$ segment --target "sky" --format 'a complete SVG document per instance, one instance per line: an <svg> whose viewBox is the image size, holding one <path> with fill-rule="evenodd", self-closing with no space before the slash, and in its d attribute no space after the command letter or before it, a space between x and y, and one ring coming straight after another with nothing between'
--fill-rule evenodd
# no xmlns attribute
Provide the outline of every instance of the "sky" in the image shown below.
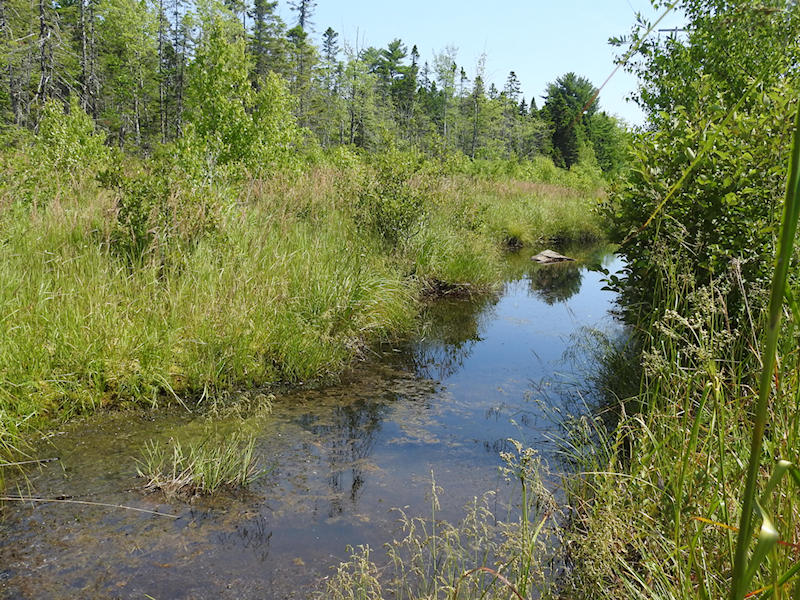
<svg viewBox="0 0 800 600"><path fill-rule="evenodd" d="M598 88L614 70L614 58L621 50L608 45L608 38L626 35L635 23L637 11L653 23L660 13L651 8L650 0L529 0L525 1L449 0L318 0L313 20L315 41L320 45L322 33L330 26L338 33L340 45L383 48L397 37L409 48L417 44L421 63L432 63L434 55L450 44L458 48L457 63L472 80L479 58L485 53L487 87L492 81L501 91L511 70L515 72L527 102L535 96L539 109L548 83L569 72L585 77ZM636 87L636 78L620 69L600 94L600 109L621 117L632 125L642 124L643 116L636 105L624 100ZM294 25L297 15L290 10L285 0L280 0L279 13L286 23ZM681 15L669 14L658 28L679 27L682 23Z"/></svg>

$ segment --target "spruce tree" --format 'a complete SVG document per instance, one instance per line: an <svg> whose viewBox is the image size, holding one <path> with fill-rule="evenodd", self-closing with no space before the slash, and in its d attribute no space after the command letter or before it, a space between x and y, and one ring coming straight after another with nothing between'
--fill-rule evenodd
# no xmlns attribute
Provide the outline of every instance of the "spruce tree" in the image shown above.
<svg viewBox="0 0 800 600"><path fill-rule="evenodd" d="M294 0L289 3L291 10L298 13L297 24L302 30L311 29L314 24L312 20L316 3L314 0Z"/></svg>
<svg viewBox="0 0 800 600"><path fill-rule="evenodd" d="M578 162L582 144L587 143L587 134L588 120L597 112L599 105L595 96L597 91L589 80L570 72L548 85L546 98L543 110L543 116L551 125L553 132L553 158L557 165L568 168Z"/></svg>
<svg viewBox="0 0 800 600"><path fill-rule="evenodd" d="M258 90L264 78L271 71L285 77L288 73L288 47L285 35L285 26L282 20L275 12L278 5L278 1L260 0L254 0L252 11L248 14L252 20L252 29L248 45L248 53L252 59L252 68L251 79Z"/></svg>

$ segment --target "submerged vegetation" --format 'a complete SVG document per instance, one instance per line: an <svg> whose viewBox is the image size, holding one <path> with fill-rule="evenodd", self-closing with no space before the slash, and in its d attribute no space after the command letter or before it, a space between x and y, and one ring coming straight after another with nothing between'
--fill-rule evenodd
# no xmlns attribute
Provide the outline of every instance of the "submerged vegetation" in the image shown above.
<svg viewBox="0 0 800 600"><path fill-rule="evenodd" d="M350 559L340 565L328 583L324 597L338 600L396 598L516 598L538 597L551 588L558 569L554 556L559 540L559 510L552 495L543 484L544 469L536 452L512 440L515 452L500 453L504 462L503 475L515 486L513 498L501 500L491 493L475 498L465 509L465 517L456 525L436 519L441 491L433 478L429 499L431 518L411 517L399 510L397 538L385 545L387 558L375 562L373 550L367 546L352 548ZM508 506L505 514L498 514L498 504ZM386 568L377 566L388 562Z"/></svg>

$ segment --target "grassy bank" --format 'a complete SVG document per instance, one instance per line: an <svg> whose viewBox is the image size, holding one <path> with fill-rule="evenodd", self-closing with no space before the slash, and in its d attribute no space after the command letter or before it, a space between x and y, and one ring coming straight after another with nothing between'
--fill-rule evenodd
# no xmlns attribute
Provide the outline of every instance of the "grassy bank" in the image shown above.
<svg viewBox="0 0 800 600"><path fill-rule="evenodd" d="M0 304L3 308L0 330L0 443L10 449L27 430L106 406L190 402L221 390L317 380L337 374L361 354L368 343L414 328L415 300L428 289L483 290L497 284L498 261L510 240L531 244L552 239L598 238L599 226L588 210L595 194L552 184L481 179L424 162L417 156L389 155L384 164L341 155L305 168L262 179L230 171L214 178L192 178L172 164L121 159L95 171L63 171L59 180L21 154L7 156L0 198Z"/></svg>
<svg viewBox="0 0 800 600"><path fill-rule="evenodd" d="M574 598L691 598L800 597L797 563L800 472L796 466L800 437L800 365L798 361L798 255L795 229L800 202L797 178L800 166L795 82L782 82L762 97L755 86L710 116L701 105L692 111L677 110L673 120L637 137L634 150L640 162L610 195L604 211L612 240L619 242L628 264L624 277L612 281L620 290L632 340L627 347L609 344L600 357L603 398L593 419L583 419L572 428L567 451L579 473L565 482L574 514L566 545L573 567L567 593ZM638 368L618 369L622 363Z"/></svg>
<svg viewBox="0 0 800 600"><path fill-rule="evenodd" d="M662 299L667 306L684 306L685 313L672 310L641 324L641 334L627 345L607 344L600 357L607 394L595 417L573 423L567 450L578 474L565 480L573 512L566 546L573 566L568 593L574 597L609 598L721 598L729 596L739 520L743 509L744 476L751 453L752 424L762 358L757 333L766 325L766 314L756 309L746 329L733 327L723 296L741 283L736 274L703 287L673 278L681 267L664 256L657 267L671 284ZM780 459L792 460L797 451L800 384L795 335L786 330L773 375L773 389L759 481L765 487ZM770 515L781 541L757 570L750 591L789 593L779 579L796 564L798 505L795 485L785 476L774 493L764 496L759 509ZM758 290L751 290L751 302L757 303Z"/></svg>

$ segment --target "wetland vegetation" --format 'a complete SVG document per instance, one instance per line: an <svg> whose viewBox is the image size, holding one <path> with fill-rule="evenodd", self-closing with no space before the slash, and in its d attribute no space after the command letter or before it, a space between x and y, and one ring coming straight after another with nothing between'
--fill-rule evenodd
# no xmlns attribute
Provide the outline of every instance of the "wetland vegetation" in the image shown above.
<svg viewBox="0 0 800 600"><path fill-rule="evenodd" d="M639 104L649 113L646 129L634 137L632 167L627 177L617 180L602 207L609 233L627 263L625 274L610 281L621 293L623 312L634 333L632 344L606 357L606 407L615 417L611 430L602 421L586 422L573 447L583 477L567 478L567 489L575 510L566 543L574 566L566 592L573 597L692 598L797 597L798 500L797 451L798 395L796 286L797 156L796 124L799 11L795 2L688 0L675 3L688 19L685 31L667 38L646 38L647 25L641 23L619 44L642 44L627 66L640 76ZM617 366L635 356L639 374ZM588 443L595 452L580 451Z"/></svg>
<svg viewBox="0 0 800 600"><path fill-rule="evenodd" d="M243 28L239 3L200 2L189 8L110 0L35 5L11 0L0 5L0 60L7 75L0 90L0 340L0 461L9 466L37 432L95 412L146 406L152 413L237 411L222 400L240 391L302 390L337 382L384 343L397 344L422 327L430 298L494 297L505 251L523 246L611 239L625 261L624 273L607 273L630 336L599 340L591 411L564 418L561 483L568 511L555 507L535 452L504 440L486 441L520 493L504 500L505 526L477 499L457 527L438 522L438 489L432 480L429 516L402 512L403 540L388 546L391 571L376 566L373 550L356 542L324 594L337 597L460 597L558 595L577 598L797 597L799 401L797 273L794 226L798 217L797 66L800 62L800 4L790 0L683 0L653 5L684 11L686 30L658 38L643 20L615 43L627 53L620 60L640 78L636 100L648 116L644 128L630 133L598 108L592 83L571 73L549 85L542 110L521 98L513 71L503 90L485 89L482 62L470 82L449 46L422 67L418 52L396 39L384 49L341 50L332 28L315 48L304 26L315 3L295 2L300 22L288 30L275 13L275 3L255 2L250 29ZM139 468L152 487L187 495L255 482L255 445L243 437L205 448L142 438ZM306 411L288 429L310 449L306 433L333 435L332 463L347 455L355 507L385 406L363 399L373 412L340 407L323 418ZM434 353L404 353L405 365L443 380L457 371L474 336ZM536 296L547 305L562 304L581 283L581 272L566 269L529 275ZM231 547L268 548L264 517L241 504L241 539ZM329 480L342 513L341 470ZM208 472L235 455L230 474ZM330 433L344 422L345 439Z"/></svg>
<svg viewBox="0 0 800 600"><path fill-rule="evenodd" d="M25 432L103 407L203 402L225 390L326 381L336 377L373 343L413 329L418 300L432 294L485 291L497 285L499 260L504 248L536 243L601 239L600 220L588 212L604 183L600 169L620 169L623 128L593 107L591 121L555 143L552 128L570 115L554 113L558 98L576 105L595 91L589 82L573 76L552 86L550 112L531 111L512 76L504 93L486 91L478 72L472 92L454 87L455 53L443 53L423 77L418 54L397 40L384 50L342 51L334 31L326 32L324 48L315 48L301 24L287 32L272 3L260 3L250 30L244 30L236 7L211 2L169 11L151 5L110 0L99 3L41 6L39 13L22 1L3 6L0 58L9 74L0 90L3 149L0 160L0 301L4 309L0 327L0 446L13 449ZM19 37L38 23L44 28L38 37ZM309 17L314 3L297 5Z"/></svg>

